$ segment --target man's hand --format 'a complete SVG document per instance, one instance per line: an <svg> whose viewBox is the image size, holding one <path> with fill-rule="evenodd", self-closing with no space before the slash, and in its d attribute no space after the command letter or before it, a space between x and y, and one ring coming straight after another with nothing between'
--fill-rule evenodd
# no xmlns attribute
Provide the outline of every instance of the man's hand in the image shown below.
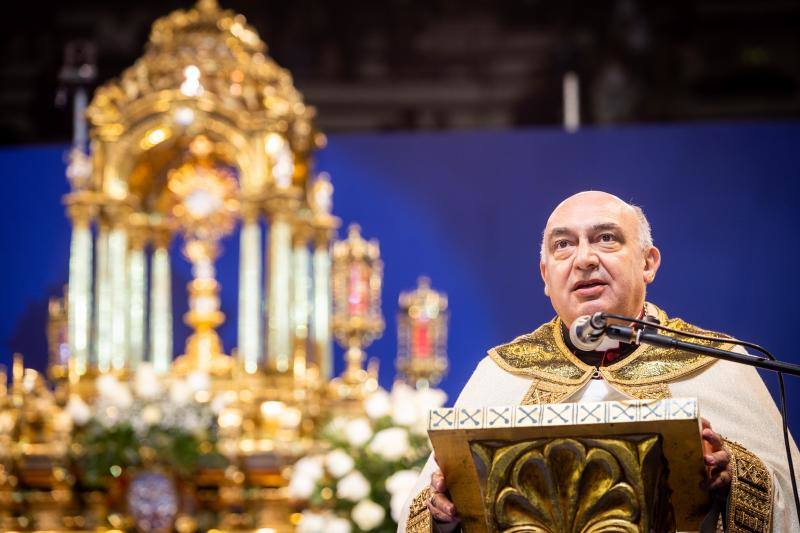
<svg viewBox="0 0 800 533"><path fill-rule="evenodd" d="M702 425L702 434L704 459L706 467L706 478L701 483L701 487L705 490L712 492L714 496L722 500L726 499L729 491L732 477L730 469L730 456L727 450L723 446L722 438L712 430L711 425L707 419L701 419Z"/></svg>
<svg viewBox="0 0 800 533"><path fill-rule="evenodd" d="M431 476L430 491L431 495L427 505L434 519L439 522L455 524L460 521L453 503L446 494L447 489L445 479L443 473L439 470L435 470Z"/></svg>

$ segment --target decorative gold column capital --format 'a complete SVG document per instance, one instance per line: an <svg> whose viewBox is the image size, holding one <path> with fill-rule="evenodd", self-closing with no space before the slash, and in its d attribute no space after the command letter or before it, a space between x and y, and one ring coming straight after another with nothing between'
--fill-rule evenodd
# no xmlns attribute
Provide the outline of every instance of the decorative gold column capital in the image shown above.
<svg viewBox="0 0 800 533"><path fill-rule="evenodd" d="M302 195L302 189L291 185L290 187L282 188L275 187L269 194L266 199L265 204L268 218L271 220L279 219L284 220L290 220L294 215L300 206Z"/></svg>
<svg viewBox="0 0 800 533"><path fill-rule="evenodd" d="M64 198L67 214L75 226L86 226L98 213L96 195L89 191L77 191L67 194Z"/></svg>
<svg viewBox="0 0 800 533"><path fill-rule="evenodd" d="M311 224L313 235L314 246L318 248L327 248L332 240L336 236L338 228L341 226L341 220L337 217L329 215L323 215L321 216L316 216L312 219Z"/></svg>
<svg viewBox="0 0 800 533"><path fill-rule="evenodd" d="M129 220L129 229L128 233L129 247L134 250L140 250L144 249L151 236L147 216L141 212L131 213Z"/></svg>
<svg viewBox="0 0 800 533"><path fill-rule="evenodd" d="M262 211L262 207L264 202L263 198L251 196L242 196L239 200L240 211L242 220L244 224L256 222Z"/></svg>
<svg viewBox="0 0 800 533"><path fill-rule="evenodd" d="M173 237L173 231L171 226L165 223L159 223L150 226L151 237L155 248L168 248Z"/></svg>

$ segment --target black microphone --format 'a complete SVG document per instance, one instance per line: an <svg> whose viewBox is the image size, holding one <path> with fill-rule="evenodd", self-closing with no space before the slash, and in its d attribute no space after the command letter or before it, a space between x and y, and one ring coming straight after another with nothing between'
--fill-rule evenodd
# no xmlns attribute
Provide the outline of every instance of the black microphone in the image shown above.
<svg viewBox="0 0 800 533"><path fill-rule="evenodd" d="M606 332L608 326L605 314L601 312L597 312L592 315L584 315L574 320L570 327L569 332L570 341L578 349L584 351L593 351L600 345Z"/></svg>

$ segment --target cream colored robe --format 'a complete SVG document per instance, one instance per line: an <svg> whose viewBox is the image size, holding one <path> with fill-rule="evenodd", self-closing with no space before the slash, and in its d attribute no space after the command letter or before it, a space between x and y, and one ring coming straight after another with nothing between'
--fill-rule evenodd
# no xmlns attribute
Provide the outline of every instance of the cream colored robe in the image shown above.
<svg viewBox="0 0 800 533"><path fill-rule="evenodd" d="M714 430L727 440L736 442L761 459L772 475L773 502L772 530L776 532L800 532L794 505L781 426L780 414L766 386L754 368L722 360L718 360L692 374L667 384L671 397L698 397L701 416L709 420ZM487 356L479 364L456 401L458 407L480 407L519 404L529 391L533 381L530 377L515 375L501 368L492 358ZM619 390L601 388L598 394L598 380L590 380L584 387L563 401L578 402L592 388L590 401L613 400L631 397ZM405 533L410 505L415 496L429 485L432 472L438 468L432 455L425 466L403 510L398 532ZM792 440L793 455L796 471L800 470L800 454Z"/></svg>

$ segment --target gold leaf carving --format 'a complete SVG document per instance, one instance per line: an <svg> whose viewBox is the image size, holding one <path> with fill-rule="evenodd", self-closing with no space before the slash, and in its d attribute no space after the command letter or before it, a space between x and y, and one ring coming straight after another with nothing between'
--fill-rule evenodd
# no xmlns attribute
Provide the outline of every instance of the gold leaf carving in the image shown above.
<svg viewBox="0 0 800 533"><path fill-rule="evenodd" d="M662 456L660 436L654 435L607 439L541 439L522 443L508 444L473 442L471 446L481 484L489 530L500 532L560 533L573 532L589 533L610 532L669 531L673 519L666 486L667 468Z"/></svg>

